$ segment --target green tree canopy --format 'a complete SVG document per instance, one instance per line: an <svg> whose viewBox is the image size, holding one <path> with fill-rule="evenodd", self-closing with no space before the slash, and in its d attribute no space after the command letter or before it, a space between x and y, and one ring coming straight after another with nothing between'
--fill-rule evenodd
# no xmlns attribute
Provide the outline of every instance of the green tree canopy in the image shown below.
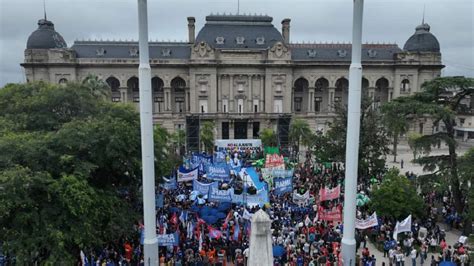
<svg viewBox="0 0 474 266"><path fill-rule="evenodd" d="M138 192L141 184L141 155L139 115L131 105L110 102L90 88L88 83L68 83L61 86L41 83L10 84L0 90L0 163L0 231L4 250L17 256L20 264L52 262L73 265L80 249L100 246L110 241L115 241L124 236L132 236L132 224L140 218L140 211L132 207L141 204L141 196ZM169 136L166 131L158 127L155 131L155 156L160 163L156 163L156 176L169 174L173 164L169 162L167 145Z"/></svg>
<svg viewBox="0 0 474 266"><path fill-rule="evenodd" d="M424 204L423 200L416 192L415 186L404 176L399 174L398 169L391 169L384 176L382 184L371 193L371 200L368 207L373 211L376 211L378 215L383 216L390 217L394 219L400 220L405 218L411 214L415 217L420 218L424 217Z"/></svg>
<svg viewBox="0 0 474 266"><path fill-rule="evenodd" d="M392 142L393 146L392 153L394 157L394 162L396 162L397 152L397 148L399 140L399 137L408 131L409 125L408 120L403 115L403 110L399 110L400 106L395 102L391 101L386 103L381 107L382 115L382 120L388 134L392 138Z"/></svg>
<svg viewBox="0 0 474 266"><path fill-rule="evenodd" d="M313 142L314 136L310 128L309 124L305 121L301 119L295 119L291 122L289 132L289 139L294 148L295 146L296 155L298 155L300 148L301 143L305 146L311 146L312 142Z"/></svg>
<svg viewBox="0 0 474 266"><path fill-rule="evenodd" d="M463 101L474 92L474 79L461 77L442 77L423 83L421 91L411 96L396 98L393 103L398 105L397 109L401 112L401 117L410 118L414 120L421 118L428 118L432 119L434 125L442 123L446 129L430 135L424 135L414 140L413 146L423 151L426 155L414 160L423 166L425 171L433 172L425 176L430 179L434 179L438 177L447 177L451 185L454 202L455 207L458 213L463 213L465 204L463 200L464 195L460 186L456 148L455 132L456 120L456 114L465 111L466 107ZM431 148L440 144L444 143L448 145L449 153L440 155L429 155Z"/></svg>
<svg viewBox="0 0 474 266"><path fill-rule="evenodd" d="M276 147L278 143L277 137L275 133L272 129L268 128L264 128L260 133L260 138L264 147Z"/></svg>
<svg viewBox="0 0 474 266"><path fill-rule="evenodd" d="M215 125L213 121L207 121L203 122L201 127L200 130L200 141L204 148L207 153L212 154L213 152L214 146L214 142L215 138L214 137L214 133Z"/></svg>
<svg viewBox="0 0 474 266"><path fill-rule="evenodd" d="M370 99L363 97L361 105L361 123L360 134L359 157L359 176L368 177L377 173L383 172L385 168L385 157L389 151L388 147L389 141L385 128L380 124L381 118L380 112L372 107L372 103ZM320 161L325 162L338 161L345 162L347 126L347 106L343 105L335 105L336 116L330 126L329 130L325 134L317 133L314 139L314 150L316 158Z"/></svg>

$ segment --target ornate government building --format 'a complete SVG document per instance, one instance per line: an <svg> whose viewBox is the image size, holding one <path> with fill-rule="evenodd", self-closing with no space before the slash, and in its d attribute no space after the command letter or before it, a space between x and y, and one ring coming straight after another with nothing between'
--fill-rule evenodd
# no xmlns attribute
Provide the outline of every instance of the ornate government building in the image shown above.
<svg viewBox="0 0 474 266"><path fill-rule="evenodd" d="M188 17L188 42L150 42L150 60L152 76L154 123L160 124L169 129L183 128L190 123L197 127L200 121L213 120L217 126L216 138L224 139L255 138L263 128L273 128L281 132L287 125L290 119L299 118L305 119L314 130L323 130L334 115L333 106L338 103L348 103L348 73L351 57L351 45L328 43L299 44L290 42L290 19L283 19L280 32L272 23L272 17L251 15L211 15L206 17L206 25L195 35L195 17ZM138 43L125 41L76 41L69 48L50 20L40 19L37 28L28 39L23 66L25 70L27 81L43 80L55 83L81 80L89 74L93 74L106 81L111 89L112 101L139 104L138 65ZM378 104L418 91L423 82L438 77L443 67L441 60L440 47L428 24L422 24L417 27L401 49L397 44L364 44L362 49L363 75L362 87L364 92ZM424 125L422 120L411 130L431 132L431 125Z"/></svg>

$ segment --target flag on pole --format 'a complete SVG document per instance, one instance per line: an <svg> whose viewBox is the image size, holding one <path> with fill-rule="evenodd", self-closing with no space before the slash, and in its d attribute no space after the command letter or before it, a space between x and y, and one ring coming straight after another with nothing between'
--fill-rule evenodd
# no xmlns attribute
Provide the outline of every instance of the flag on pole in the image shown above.
<svg viewBox="0 0 474 266"><path fill-rule="evenodd" d="M199 244L198 249L200 251L202 250L203 238L203 233L205 232L200 232L199 240Z"/></svg>
<svg viewBox="0 0 474 266"><path fill-rule="evenodd" d="M401 222L398 222L398 220L394 229L393 235L393 239L397 240L397 235L402 232L411 232L412 218L412 217L410 214L408 217Z"/></svg>
<svg viewBox="0 0 474 266"><path fill-rule="evenodd" d="M222 233L221 231L216 229L211 226L208 227L209 231L209 237L212 239L220 239L222 237Z"/></svg>
<svg viewBox="0 0 474 266"><path fill-rule="evenodd" d="M236 241L237 241L240 233L240 226L238 222L237 222L235 227L234 229L233 240Z"/></svg>
<svg viewBox="0 0 474 266"><path fill-rule="evenodd" d="M226 218L223 224L223 227L225 230L228 226L228 222L232 219L233 215L233 213L231 209L226 217Z"/></svg>

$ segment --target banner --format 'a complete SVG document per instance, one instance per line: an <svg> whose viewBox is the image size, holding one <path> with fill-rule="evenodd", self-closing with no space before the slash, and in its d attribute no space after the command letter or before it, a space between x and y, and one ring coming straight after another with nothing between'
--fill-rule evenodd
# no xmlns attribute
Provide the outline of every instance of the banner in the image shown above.
<svg viewBox="0 0 474 266"><path fill-rule="evenodd" d="M276 178L272 181L274 181L274 185L275 193L276 195L280 195L291 192L293 187L292 184L292 176L288 177L282 178Z"/></svg>
<svg viewBox="0 0 474 266"><path fill-rule="evenodd" d="M405 232L411 232L412 217L410 214L408 217L401 222L398 222L398 220L394 229L393 235L393 239L397 240L397 237L398 233Z"/></svg>
<svg viewBox="0 0 474 266"><path fill-rule="evenodd" d="M178 246L179 244L179 235L178 233L175 233L171 234L158 234L157 236L158 246Z"/></svg>
<svg viewBox="0 0 474 266"><path fill-rule="evenodd" d="M293 194L293 202L296 204L300 206L305 206L309 204L309 199L310 197L309 190L304 194L302 195L298 193L295 191Z"/></svg>
<svg viewBox="0 0 474 266"><path fill-rule="evenodd" d="M208 164L212 164L213 162L213 157L212 155L208 156L201 154L193 154L192 158L192 162L195 164L203 163L204 165Z"/></svg>
<svg viewBox="0 0 474 266"><path fill-rule="evenodd" d="M232 202L232 199L233 189L223 190L218 189L218 187L211 186L208 193L208 200L212 202Z"/></svg>
<svg viewBox="0 0 474 266"><path fill-rule="evenodd" d="M166 190L173 190L177 188L177 183L175 178L173 177L171 177L167 182L167 180L164 176L163 179L165 182L160 184L160 187Z"/></svg>
<svg viewBox="0 0 474 266"><path fill-rule="evenodd" d="M181 165L178 171L177 181L179 182L183 182L190 181L198 178L198 168L196 168L192 170L188 170L184 169Z"/></svg>
<svg viewBox="0 0 474 266"><path fill-rule="evenodd" d="M163 208L164 202L164 195L161 193L160 193L156 195L155 202L156 207L154 208Z"/></svg>
<svg viewBox="0 0 474 266"><path fill-rule="evenodd" d="M260 139L234 139L230 140L215 140L215 145L217 149L217 151L225 151L223 152L235 151L236 149L241 152L245 152L247 149L254 150L261 148L262 144Z"/></svg>
<svg viewBox="0 0 474 266"><path fill-rule="evenodd" d="M257 205L261 207L267 203L269 203L268 191L264 189L263 189L259 191L254 195L250 195L247 193L243 193L239 195L233 193L233 190L231 197L232 203L239 204L244 204L251 207Z"/></svg>
<svg viewBox="0 0 474 266"><path fill-rule="evenodd" d="M268 168L277 168L275 167L281 168L281 164L282 165L284 166L284 158L282 155L274 154L267 154L266 156L265 167Z"/></svg>
<svg viewBox="0 0 474 266"><path fill-rule="evenodd" d="M318 219L321 220L325 221L342 222L342 210L340 207L336 207L332 209L325 209L320 206L318 208Z"/></svg>
<svg viewBox="0 0 474 266"><path fill-rule="evenodd" d="M230 179L230 170L228 165L224 163L220 163L218 164L214 164L208 165L207 170L207 177L208 179L224 181L229 181Z"/></svg>
<svg viewBox="0 0 474 266"><path fill-rule="evenodd" d="M218 188L218 184L217 182L207 183L202 183L196 180L193 180L193 191L197 191L200 195L208 195L209 189L210 191L210 187L213 187Z"/></svg>
<svg viewBox="0 0 474 266"><path fill-rule="evenodd" d="M321 188L319 193L320 201L324 201L336 199L340 197L341 190L339 184L337 187L331 189L327 188Z"/></svg>
<svg viewBox="0 0 474 266"><path fill-rule="evenodd" d="M377 216L375 211L373 214L366 219L364 220L356 219L355 226L356 229L365 229L373 227L378 226L378 221Z"/></svg>

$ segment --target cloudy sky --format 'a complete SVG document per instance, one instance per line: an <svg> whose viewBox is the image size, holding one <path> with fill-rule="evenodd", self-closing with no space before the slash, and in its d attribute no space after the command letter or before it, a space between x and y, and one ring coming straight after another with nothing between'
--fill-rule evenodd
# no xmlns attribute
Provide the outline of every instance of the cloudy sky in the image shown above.
<svg viewBox="0 0 474 266"><path fill-rule="evenodd" d="M474 1L470 0L365 0L363 38L364 42L396 43L402 48L407 39L414 33L415 27L421 23L424 5L426 5L425 20L431 27L431 31L438 39L441 45L442 59L446 67L443 71L443 75L457 75L474 76ZM287 17L292 19L290 33L292 42L351 42L352 0L240 0L240 13L268 14L274 18L274 25L280 30L281 20ZM137 0L46 0L47 17L55 24L56 30L63 36L70 47L76 39L138 39L137 26ZM25 80L23 71L19 64L23 61L23 54L29 34L37 28L36 22L43 16L43 0L0 0L0 87L9 82L21 82ZM150 40L187 40L187 15L196 17L196 31L200 29L205 22L205 16L211 13L236 13L238 0L148 0Z"/></svg>

